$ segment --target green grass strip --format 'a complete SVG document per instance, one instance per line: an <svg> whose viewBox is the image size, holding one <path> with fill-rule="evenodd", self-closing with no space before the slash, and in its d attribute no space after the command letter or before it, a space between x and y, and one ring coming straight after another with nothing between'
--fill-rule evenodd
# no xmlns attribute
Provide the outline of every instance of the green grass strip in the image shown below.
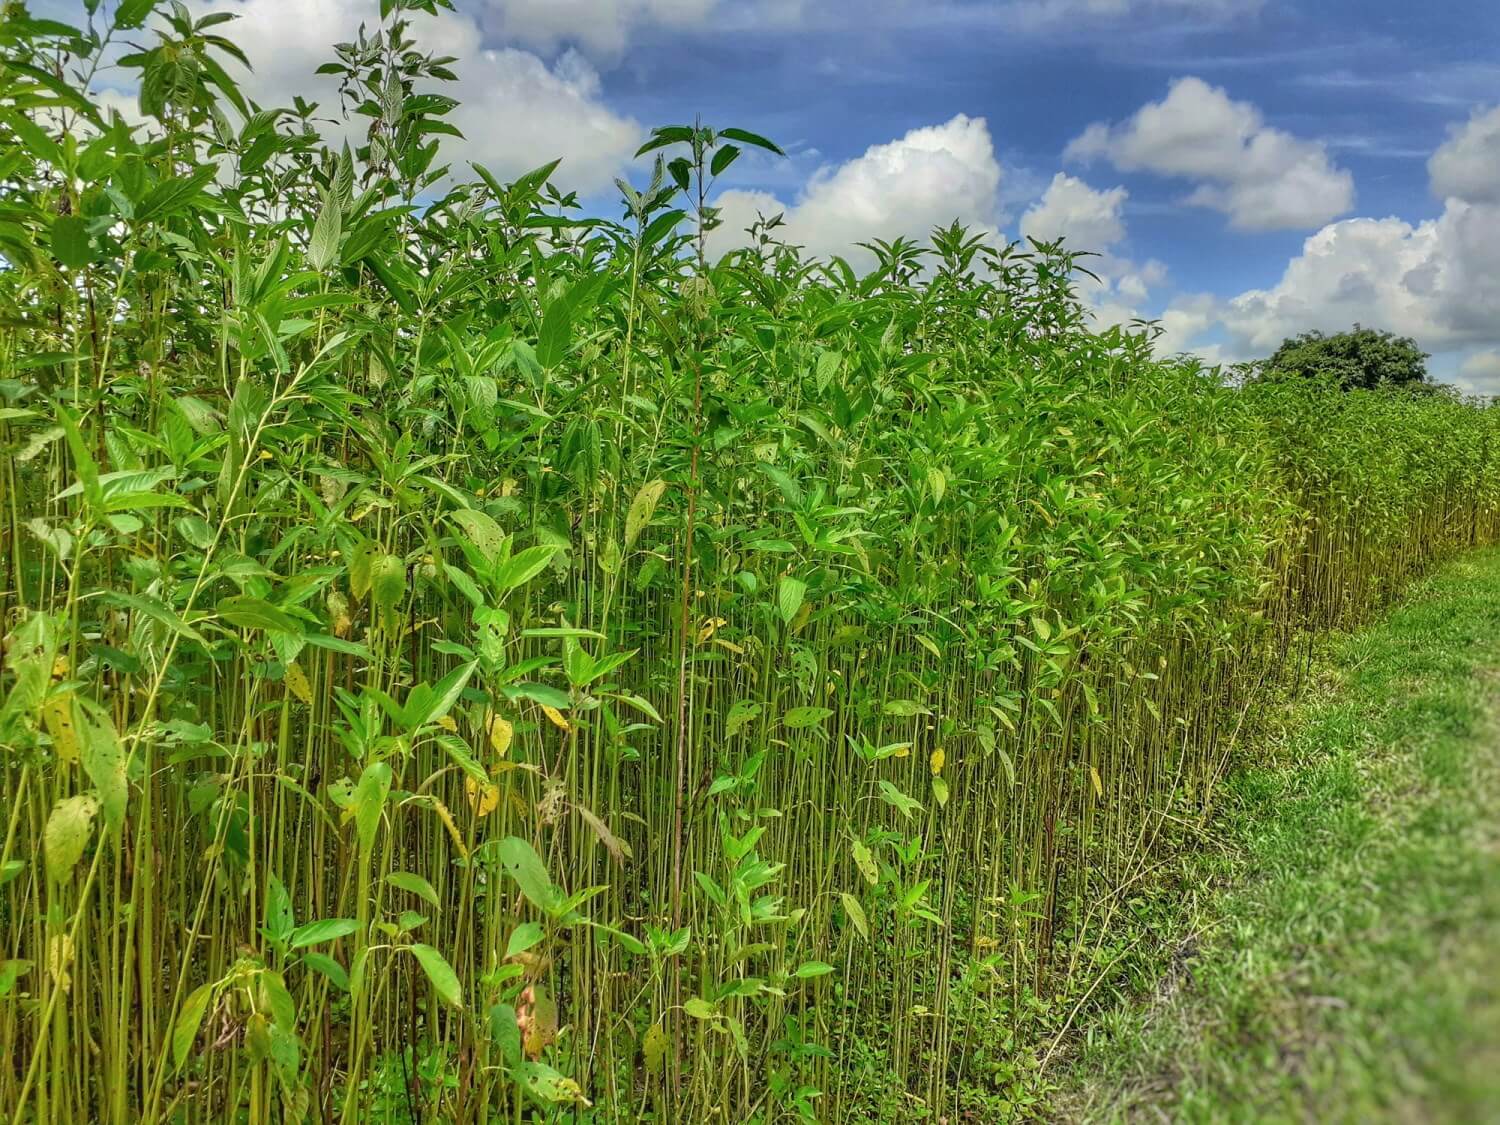
<svg viewBox="0 0 1500 1125"><path fill-rule="evenodd" d="M1500 682L1500 553L1487 550L1450 565L1411 590L1401 606L1370 629L1329 641L1319 661L1319 685L1272 725L1262 756L1232 779L1214 845L1189 860L1175 908L1160 908L1180 937L1161 946L1155 980L1144 994L1088 1021L1081 1050L1052 1107L1059 1118L1092 1121L1350 1121L1475 1122L1500 1120Z"/></svg>

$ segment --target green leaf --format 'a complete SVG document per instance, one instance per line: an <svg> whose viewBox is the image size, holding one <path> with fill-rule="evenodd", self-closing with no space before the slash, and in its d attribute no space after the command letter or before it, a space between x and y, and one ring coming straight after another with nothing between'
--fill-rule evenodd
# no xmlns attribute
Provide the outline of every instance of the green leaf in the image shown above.
<svg viewBox="0 0 1500 1125"><path fill-rule="evenodd" d="M329 955L316 952L308 952L301 956L302 963L325 976L342 991L348 991L350 987L349 975L342 965Z"/></svg>
<svg viewBox="0 0 1500 1125"><path fill-rule="evenodd" d="M602 274L575 282L566 292L552 301L545 311L535 352L537 361L545 368L553 368L565 358L570 347L576 315L592 300L604 278Z"/></svg>
<svg viewBox="0 0 1500 1125"><path fill-rule="evenodd" d="M511 1067L518 1068L523 1063L522 1044L517 1017L514 1007L508 1004L496 1004L489 1010L488 1019L491 1039L499 1049L501 1058Z"/></svg>
<svg viewBox="0 0 1500 1125"><path fill-rule="evenodd" d="M265 928L274 940L284 942L289 940L295 924L293 908L290 896L280 878L274 872L268 875L265 903Z"/></svg>
<svg viewBox="0 0 1500 1125"><path fill-rule="evenodd" d="M390 766L383 762L373 762L364 769L353 793L353 807L362 860L368 860L379 825L385 801L391 785L392 773Z"/></svg>
<svg viewBox="0 0 1500 1125"><path fill-rule="evenodd" d="M455 972L447 960L434 948L428 945L418 943L410 946L410 951L420 964L440 998L446 1003L455 1008L462 1007L462 988Z"/></svg>
<svg viewBox="0 0 1500 1125"><path fill-rule="evenodd" d="M803 603L807 588L806 584L800 580L789 576L783 576L780 581L778 589L778 607L783 622L789 624L797 614Z"/></svg>
<svg viewBox="0 0 1500 1125"><path fill-rule="evenodd" d="M532 948L544 938L544 930L540 923L532 921L522 923L513 930L507 942L505 957L509 959Z"/></svg>
<svg viewBox="0 0 1500 1125"><path fill-rule="evenodd" d="M43 831L43 845L48 875L55 881L65 880L82 855L91 834L93 820L99 809L99 802L94 796L85 794L59 799L54 806Z"/></svg>
<svg viewBox="0 0 1500 1125"><path fill-rule="evenodd" d="M761 713L764 706L760 703L747 700L739 700L732 705L726 717L725 724L725 738L732 737Z"/></svg>
<svg viewBox="0 0 1500 1125"><path fill-rule="evenodd" d="M339 247L341 232L341 210L337 198L325 192L319 214L314 223L307 252L308 265L315 271L322 272L338 261Z"/></svg>
<svg viewBox="0 0 1500 1125"><path fill-rule="evenodd" d="M783 714L782 719L783 725L791 729L802 729L819 724L832 715L833 711L829 708L817 707L798 707L789 710Z"/></svg>
<svg viewBox="0 0 1500 1125"><path fill-rule="evenodd" d="M334 918L308 922L292 930L289 939L289 946L294 949L299 949L344 937L355 932L358 928L358 921L347 918Z"/></svg>
<svg viewBox="0 0 1500 1125"><path fill-rule="evenodd" d="M511 835L500 842L498 852L502 868L516 883L521 892L532 904L545 912L551 913L558 904L560 893L553 885L544 863L528 841Z"/></svg>
<svg viewBox="0 0 1500 1125"><path fill-rule="evenodd" d="M58 406L57 411L58 422L63 427L76 472L79 478L86 501L95 512L102 514L104 507L104 497L97 464L93 457L72 413L66 407Z"/></svg>
<svg viewBox="0 0 1500 1125"><path fill-rule="evenodd" d="M122 0L115 14L115 27L122 30L127 30L139 27L155 7L159 0Z"/></svg>
<svg viewBox="0 0 1500 1125"><path fill-rule="evenodd" d="M136 208L135 219L139 223L166 217L183 207L200 194L217 172L217 164L208 161L189 175L165 180L154 187Z"/></svg>
<svg viewBox="0 0 1500 1125"><path fill-rule="evenodd" d="M446 675L432 689L433 697L431 703L423 714L415 716L413 726L420 726L435 722L449 713L458 700L476 668L478 664L470 662L455 669Z"/></svg>
<svg viewBox="0 0 1500 1125"><path fill-rule="evenodd" d="M116 591L106 591L99 599L105 604L134 611L143 614L181 636L201 643L205 640L196 630L187 625L173 609L153 596L128 594Z"/></svg>
<svg viewBox="0 0 1500 1125"><path fill-rule="evenodd" d="M889 700L883 708L884 714L901 717L931 714L930 709L914 701L908 700Z"/></svg>
<svg viewBox="0 0 1500 1125"><path fill-rule="evenodd" d="M718 137L733 140L769 151L776 154L786 156L785 152L773 142L762 136L742 129L730 127L719 131Z"/></svg>
<svg viewBox="0 0 1500 1125"><path fill-rule="evenodd" d="M495 576L495 583L502 593L512 590L528 582L542 571L556 554L557 548L551 545L543 545L529 548L519 553L499 568Z"/></svg>
<svg viewBox="0 0 1500 1125"><path fill-rule="evenodd" d="M715 1005L707 1000L700 997L692 997L683 1003L683 1010L692 1018L703 1020L712 1019L717 1015L717 1009Z"/></svg>
<svg viewBox="0 0 1500 1125"><path fill-rule="evenodd" d="M50 241L53 255L65 266L72 269L83 269L93 260L93 250L86 220L77 215L63 215L56 218L52 223Z"/></svg>
<svg viewBox="0 0 1500 1125"><path fill-rule="evenodd" d="M717 176L727 169L741 153L741 149L734 145L724 145L715 152L710 165L710 172L712 176Z"/></svg>
<svg viewBox="0 0 1500 1125"><path fill-rule="evenodd" d="M799 979L810 979L825 975L833 972L833 966L824 962L816 961L808 961L801 964L795 971L794 976Z"/></svg>
<svg viewBox="0 0 1500 1125"><path fill-rule="evenodd" d="M193 991L186 999L173 1026L172 1037L172 1051L174 1070L181 1069L196 1038L214 991L214 983L205 983Z"/></svg>
<svg viewBox="0 0 1500 1125"><path fill-rule="evenodd" d="M240 595L234 595L220 600L214 610L220 618L237 627L296 633L302 633L301 621L261 599Z"/></svg>
<svg viewBox="0 0 1500 1125"><path fill-rule="evenodd" d="M391 872L384 877L389 885L416 895L437 909L441 909L440 899L436 891L428 880L417 874L405 872Z"/></svg>
<svg viewBox="0 0 1500 1125"><path fill-rule="evenodd" d="M911 819L914 813L922 809L921 803L905 794L890 782L885 780L879 780L878 785L882 799L896 808L907 818Z"/></svg>
<svg viewBox="0 0 1500 1125"><path fill-rule="evenodd" d="M383 554L373 560L370 569L371 590L376 605L383 609L389 610L401 603L406 591L406 566L402 559L394 555Z"/></svg>

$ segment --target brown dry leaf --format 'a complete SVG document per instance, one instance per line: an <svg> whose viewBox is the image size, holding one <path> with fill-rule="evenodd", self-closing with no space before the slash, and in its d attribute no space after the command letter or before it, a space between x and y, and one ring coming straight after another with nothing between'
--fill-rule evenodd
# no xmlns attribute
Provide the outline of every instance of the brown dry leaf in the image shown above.
<svg viewBox="0 0 1500 1125"><path fill-rule="evenodd" d="M561 781L552 780L547 783L545 792L535 808L539 824L547 825L555 822L563 810L566 800L566 789Z"/></svg>
<svg viewBox="0 0 1500 1125"><path fill-rule="evenodd" d="M533 1005L523 1044L525 1052L533 1060L539 1058L543 1050L556 1040L558 1028L558 1010L555 1002L544 988L537 986L533 989Z"/></svg>
<svg viewBox="0 0 1500 1125"><path fill-rule="evenodd" d="M71 991L71 967L73 962L74 944L72 937L66 934L56 934L49 939L47 960L50 974L57 986L64 994Z"/></svg>
<svg viewBox="0 0 1500 1125"><path fill-rule="evenodd" d="M617 864L623 865L627 858L633 858L629 845L617 836L603 820L583 805L574 802L572 807L592 830Z"/></svg>

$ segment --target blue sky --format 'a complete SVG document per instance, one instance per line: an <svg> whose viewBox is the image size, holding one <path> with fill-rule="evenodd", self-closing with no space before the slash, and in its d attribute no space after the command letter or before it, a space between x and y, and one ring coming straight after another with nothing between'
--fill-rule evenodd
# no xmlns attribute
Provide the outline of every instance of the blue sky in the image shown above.
<svg viewBox="0 0 1500 1125"><path fill-rule="evenodd" d="M1103 253L1096 263L1105 283L1085 293L1101 319L1162 318L1168 345L1224 361L1266 354L1286 333L1362 322L1413 335L1435 355L1434 371L1471 389L1500 394L1500 4L1481 0L866 0L456 0L458 12L425 23L424 39L459 59L462 142L450 155L514 174L561 154L560 177L600 208L610 206L613 175L642 176L632 152L649 126L692 119L762 131L788 148L788 160L742 160L720 186L731 229L762 211L785 210L793 237L822 253L847 253L859 238L919 233L955 217L1000 236L1058 235ZM289 89L320 92L311 72L331 41L374 19L376 0L190 0L191 7L242 15L229 29L257 62L250 87L264 103L284 100Z"/></svg>

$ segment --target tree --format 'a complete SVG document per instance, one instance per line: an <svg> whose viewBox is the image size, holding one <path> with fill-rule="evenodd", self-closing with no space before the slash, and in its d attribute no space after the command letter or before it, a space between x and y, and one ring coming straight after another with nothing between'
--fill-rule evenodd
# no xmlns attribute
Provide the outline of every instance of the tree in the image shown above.
<svg viewBox="0 0 1500 1125"><path fill-rule="evenodd" d="M1350 331L1329 335L1315 331L1286 339L1271 357L1261 364L1262 377L1292 376L1334 378L1345 389L1370 389L1384 385L1418 385L1427 383L1426 361L1428 357L1413 340L1357 325Z"/></svg>

